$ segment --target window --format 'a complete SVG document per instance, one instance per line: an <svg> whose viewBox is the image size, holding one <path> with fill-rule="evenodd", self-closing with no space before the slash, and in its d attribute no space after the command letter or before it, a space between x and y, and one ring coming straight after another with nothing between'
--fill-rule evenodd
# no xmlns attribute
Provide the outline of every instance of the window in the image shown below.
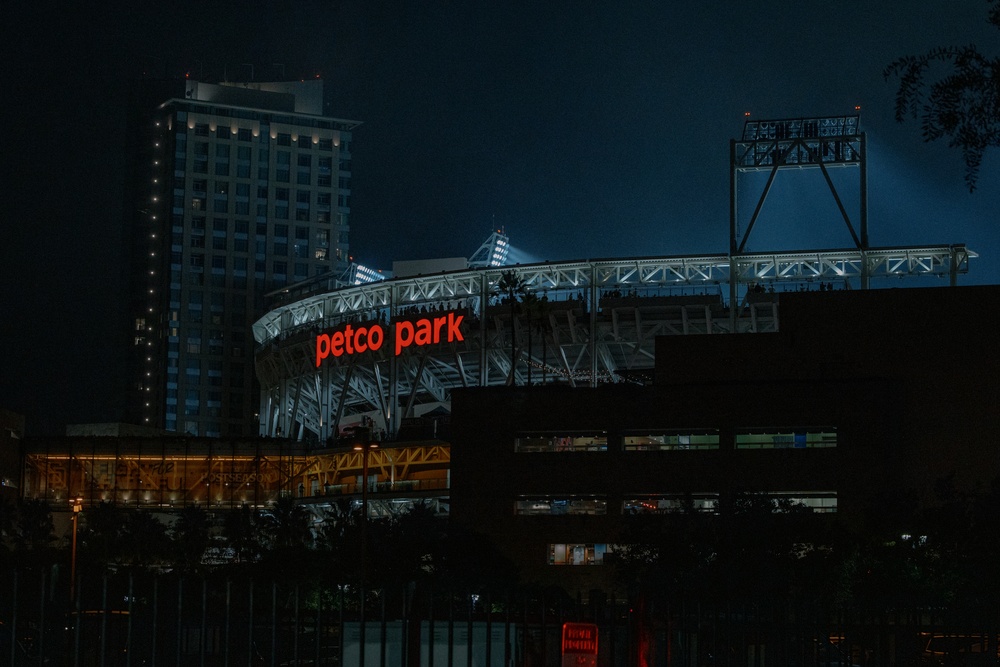
<svg viewBox="0 0 1000 667"><path fill-rule="evenodd" d="M318 145L319 149L323 151L332 151L333 144L332 139L320 139Z"/></svg>
<svg viewBox="0 0 1000 667"><path fill-rule="evenodd" d="M629 451L662 451L685 450L713 450L719 448L719 434L717 430L684 429L669 432L659 431L651 431L647 434L624 435L624 450Z"/></svg>
<svg viewBox="0 0 1000 667"><path fill-rule="evenodd" d="M520 515L605 515L607 511L607 501L601 497L574 496L556 497L539 496L535 497L527 496L521 496L515 501L514 514Z"/></svg>
<svg viewBox="0 0 1000 667"><path fill-rule="evenodd" d="M227 144L216 144L216 149L215 153L216 157L227 160L230 156L230 146ZM228 128L224 133L228 134Z"/></svg>
<svg viewBox="0 0 1000 667"><path fill-rule="evenodd" d="M311 136L305 135L299 135L297 143L298 147L303 149L307 149L311 148Z"/></svg>
<svg viewBox="0 0 1000 667"><path fill-rule="evenodd" d="M548 561L549 565L603 565L606 554L614 550L606 544L550 544Z"/></svg>
<svg viewBox="0 0 1000 667"><path fill-rule="evenodd" d="M649 494L626 497L623 504L623 513L628 515L663 514L718 513L719 493L673 493L671 494Z"/></svg>
<svg viewBox="0 0 1000 667"><path fill-rule="evenodd" d="M298 154L297 157L297 164L299 167L303 167L307 168L311 167L311 155L307 154Z"/></svg>
<svg viewBox="0 0 1000 667"><path fill-rule="evenodd" d="M290 189L280 187L275 189L275 196L276 200L283 201L288 201L289 199Z"/></svg>
<svg viewBox="0 0 1000 667"><path fill-rule="evenodd" d="M837 434L835 429L831 428L797 429L779 428L746 428L736 432L736 449L795 449L818 448L833 448L837 446Z"/></svg>
<svg viewBox="0 0 1000 667"><path fill-rule="evenodd" d="M216 132L216 139L229 139L231 134L231 129L228 127L218 126Z"/></svg>
<svg viewBox="0 0 1000 667"><path fill-rule="evenodd" d="M598 434L572 435L565 434L547 435L532 435L518 436L515 441L515 452L573 452L596 451L607 451L607 436L605 432Z"/></svg>
<svg viewBox="0 0 1000 667"><path fill-rule="evenodd" d="M208 124L202 123L195 124L194 133L197 136L202 136L206 137L209 136L209 128Z"/></svg>
<svg viewBox="0 0 1000 667"><path fill-rule="evenodd" d="M239 128L237 133L237 137L239 141L246 141L248 142L252 140L252 130L249 128Z"/></svg>
<svg viewBox="0 0 1000 667"><path fill-rule="evenodd" d="M280 146L291 146L291 135L287 133L277 133L277 144Z"/></svg>
<svg viewBox="0 0 1000 667"><path fill-rule="evenodd" d="M778 513L801 512L826 513L835 513L837 509L837 493L833 491L786 491L770 493L768 495L772 502L773 512Z"/></svg>

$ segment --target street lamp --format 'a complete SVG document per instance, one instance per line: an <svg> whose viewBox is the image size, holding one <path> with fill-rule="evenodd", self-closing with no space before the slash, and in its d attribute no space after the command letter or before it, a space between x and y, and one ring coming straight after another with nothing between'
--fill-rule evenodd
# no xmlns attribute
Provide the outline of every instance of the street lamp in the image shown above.
<svg viewBox="0 0 1000 667"><path fill-rule="evenodd" d="M365 437L366 442L362 441L355 444L353 450L361 453L362 459L362 510L361 533L361 574L362 584L364 583L365 567L366 559L365 555L366 547L366 528L368 520L368 482L369 460L370 453L374 450L378 448L378 443ZM369 432L364 432L363 435L368 436Z"/></svg>
<svg viewBox="0 0 1000 667"><path fill-rule="evenodd" d="M365 608L366 588L365 584L366 572L366 531L368 520L368 480L369 458L371 452L378 448L378 443L370 439L370 429L364 429L360 431L361 438L353 447L354 451L360 452L362 459L362 510L360 538L360 581L359 636L359 655L360 665L364 666L365 636Z"/></svg>
<svg viewBox="0 0 1000 667"><path fill-rule="evenodd" d="M78 520L80 514L82 510L82 497L77 497L70 501L72 504L72 531L71 554L70 591L70 602L72 603L75 597L77 540Z"/></svg>

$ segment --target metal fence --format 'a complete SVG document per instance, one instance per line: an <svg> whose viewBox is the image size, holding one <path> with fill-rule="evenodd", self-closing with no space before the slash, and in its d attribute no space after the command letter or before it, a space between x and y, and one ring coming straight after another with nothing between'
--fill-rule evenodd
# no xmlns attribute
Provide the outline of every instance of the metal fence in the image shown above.
<svg viewBox="0 0 1000 667"><path fill-rule="evenodd" d="M656 667L892 667L917 664L987 667L997 664L997 619L932 610L828 611L814 605L682 601L654 604L640 597L627 600L595 591L586 599L572 599L557 590L534 590L499 596L424 583L364 592L343 583L264 580L230 574L205 576L124 572L78 578L72 600L67 592L66 573L56 569L14 571L0 576L0 666L61 665L76 667L270 667L283 666L452 667L542 667L561 663L561 632L564 623L590 623L598 627L597 665Z"/></svg>

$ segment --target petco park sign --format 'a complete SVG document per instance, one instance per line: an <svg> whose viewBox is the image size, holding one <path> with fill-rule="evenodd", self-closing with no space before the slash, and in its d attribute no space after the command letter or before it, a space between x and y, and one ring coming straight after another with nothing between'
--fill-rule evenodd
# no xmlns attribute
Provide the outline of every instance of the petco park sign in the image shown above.
<svg viewBox="0 0 1000 667"><path fill-rule="evenodd" d="M461 342L465 339L459 327L465 316L451 312L444 315L413 320L399 321L388 327L394 340L394 354L398 356L405 349L411 346L423 346L441 343ZM323 360L329 356L338 357L380 350L387 339L386 327L376 322L365 326L355 326L348 324L342 329L317 335L316 340L316 367L320 366Z"/></svg>

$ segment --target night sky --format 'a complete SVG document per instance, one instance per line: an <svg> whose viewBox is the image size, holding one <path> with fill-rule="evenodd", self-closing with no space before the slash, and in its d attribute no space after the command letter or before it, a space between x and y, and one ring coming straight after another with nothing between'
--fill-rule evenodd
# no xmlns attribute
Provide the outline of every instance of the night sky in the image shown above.
<svg viewBox="0 0 1000 667"><path fill-rule="evenodd" d="M64 424L117 419L123 303L121 230L125 110L129 77L143 70L210 80L247 78L252 64L258 79L279 62L289 78L323 77L327 84L328 115L364 122L354 136L351 243L353 257L369 266L391 268L392 260L469 256L494 226L504 226L522 261L724 252L728 251L729 141L741 133L746 111L756 119L847 114L858 104L869 143L869 221L872 246L964 243L980 254L963 284L1000 283L1000 150L987 155L976 194L967 192L960 154L943 143L923 144L916 120L900 125L893 118L894 81L884 81L881 70L893 59L941 45L974 43L991 56L1000 53L1000 32L987 24L985 0L895 2L784 0L764 2L445 2L179 1L94 3L32 2L5 7L0 36L5 74L2 141L4 197L0 199L0 275L2 279L0 406L29 415L29 433L60 432ZM839 248L852 244L827 192L811 189L820 173L811 171L785 183L780 178L749 243L750 250ZM841 170L848 193L857 171ZM756 196L740 198L746 212Z"/></svg>

